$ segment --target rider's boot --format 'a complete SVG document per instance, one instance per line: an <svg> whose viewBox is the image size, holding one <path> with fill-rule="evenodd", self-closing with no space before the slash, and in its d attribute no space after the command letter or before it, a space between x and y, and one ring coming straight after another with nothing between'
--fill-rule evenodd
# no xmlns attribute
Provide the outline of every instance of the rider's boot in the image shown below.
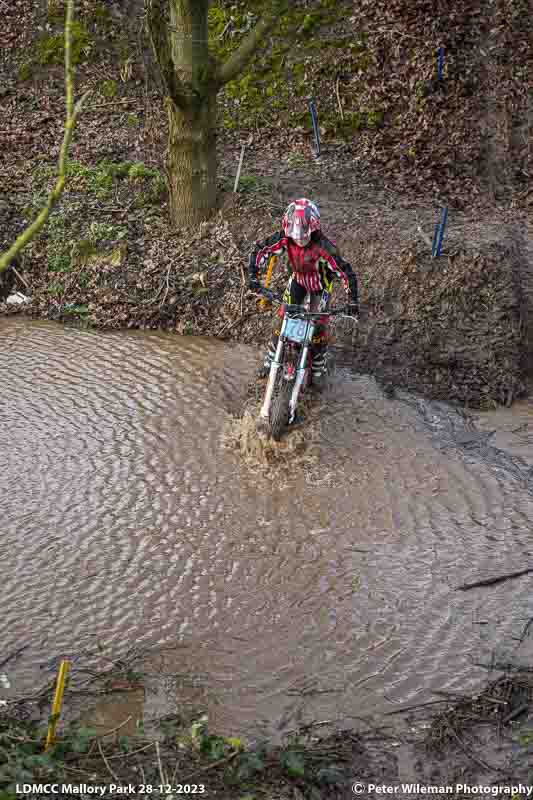
<svg viewBox="0 0 533 800"><path fill-rule="evenodd" d="M265 355L264 361L260 368L257 371L257 377L263 379L267 377L270 371L272 361L275 357L277 346L277 336L275 342L271 340L269 347Z"/></svg>

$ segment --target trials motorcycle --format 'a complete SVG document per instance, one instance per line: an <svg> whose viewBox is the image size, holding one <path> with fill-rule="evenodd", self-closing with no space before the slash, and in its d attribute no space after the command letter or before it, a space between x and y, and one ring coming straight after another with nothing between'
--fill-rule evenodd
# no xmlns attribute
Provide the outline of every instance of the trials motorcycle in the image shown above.
<svg viewBox="0 0 533 800"><path fill-rule="evenodd" d="M297 406L301 392L307 390L312 382L312 353L311 344L317 323L325 325L333 315L342 315L357 322L357 318L345 312L352 308L349 304L332 310L328 308L330 293L324 290L321 294L317 311L310 311L310 294L306 296L303 305L284 303L282 297L261 286L259 293L270 302L274 302L283 307L284 314L275 356L272 361L258 422L258 429L267 431L275 441L279 441L285 432L297 419Z"/></svg>

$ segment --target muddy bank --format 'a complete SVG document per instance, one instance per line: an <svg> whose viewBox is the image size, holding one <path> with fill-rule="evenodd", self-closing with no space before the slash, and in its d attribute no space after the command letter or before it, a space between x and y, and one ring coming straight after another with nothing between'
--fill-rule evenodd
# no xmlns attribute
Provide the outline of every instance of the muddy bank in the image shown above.
<svg viewBox="0 0 533 800"><path fill-rule="evenodd" d="M433 260L419 230L431 232L436 213L369 186L354 195L354 183L346 181L340 194L330 194L327 185L333 185L337 161L331 154L312 170L252 177L244 194L222 194L220 213L194 231L170 231L158 172L126 163L106 166L115 196L111 207L84 194L101 172L80 167L75 188L67 194L45 233L29 248L18 267L26 285L13 275L4 278L4 286L30 295L30 303L15 307L0 303L0 314L26 313L32 316L102 329L161 329L264 345L270 330L270 309L261 311L246 287L246 266L251 244L277 228L285 203L297 193L309 192L321 206L326 231L338 240L345 257L353 263L360 281L361 315L357 336L335 342L358 371L374 374L382 381L417 391L423 395L483 408L507 405L526 393L533 364L531 243L526 222L501 215L480 223L457 213L451 217L442 256ZM280 265L274 285L281 289L286 279L286 268ZM97 209L97 222L84 223Z"/></svg>
<svg viewBox="0 0 533 800"><path fill-rule="evenodd" d="M518 229L532 213L528 178L528 100L526 75L532 52L522 18L509 3L500 3L481 14L475 3L444 12L436 21L420 3L407 13L404 1L342 12L331 3L303 3L301 10L313 35L304 37L282 56L275 38L249 70L263 76L249 93L249 74L220 98L219 179L221 192L232 185L241 144L248 143L239 198L226 194L223 215L196 232L169 231L161 183L167 124L160 90L138 12L142 4L113 3L109 10L92 0L79 6L79 32L85 45L77 69L77 92L93 91L72 145L67 191L45 234L20 258L23 282L9 274L0 278L0 300L14 289L32 296L25 308L0 307L0 313L19 313L104 329L155 328L263 344L269 330L267 315L260 316L245 288L244 266L253 240L277 228L284 205L296 194L313 196L325 213L327 232L338 238L360 276L363 313L354 359L356 367L428 395L481 407L510 402L525 391L532 349L526 299L532 239ZM43 3L37 11L29 0L14 0L6 11L6 56L0 60L0 93L7 109L2 127L4 188L0 189L0 248L5 248L36 214L53 173L63 126L63 70L58 46L61 15ZM212 51L224 57L240 40L241 10L220 2L211 21ZM445 257L431 263L416 231L417 218L430 238L441 205L450 205L450 226L445 238ZM312 139L305 98L309 92L317 96L324 154L316 161L311 157ZM474 208L490 208L490 248L485 233L469 236ZM445 80L435 81L435 47L445 46ZM308 67L303 87L297 79L303 59ZM472 218L458 222L457 209L467 209ZM398 45L389 47L392 30Z"/></svg>
<svg viewBox="0 0 533 800"><path fill-rule="evenodd" d="M92 787L108 787L97 796L115 796L109 784L154 786L161 794L202 794L228 800L248 800L275 797L282 800L345 800L356 795L375 798L387 793L401 798L422 797L429 793L446 794L456 797L526 796L533 755L531 728L533 682L528 664L499 665L507 671L495 679L490 673L486 685L473 694L435 692L436 699L381 716L360 718L356 729L337 729L327 720L284 726L275 741L263 737L250 742L237 738L236 732L212 732L205 710L205 699L209 690L194 674L154 675L146 667L146 653L117 660L108 659L105 667L82 670L73 662L54 743L45 755L43 750L48 724L46 712L53 698L53 680L29 697L0 706L0 741L4 758L0 765L0 787L4 798L31 797L19 785L40 782L86 783L88 796L96 791ZM180 688L174 705L162 699L169 681ZM50 670L58 669L57 659L51 659Z"/></svg>
<svg viewBox="0 0 533 800"><path fill-rule="evenodd" d="M241 145L247 143L240 195L222 195L223 214L198 231L169 231L161 180L167 125L160 91L136 14L117 1L111 11L89 1L80 8L80 23L90 46L77 68L78 92L94 91L71 149L72 168L66 193L45 234L23 254L19 271L26 283L7 274L0 279L0 300L14 289L32 296L25 308L0 306L0 313L19 313L102 329L157 328L263 345L271 325L246 292L244 271L252 241L276 229L285 204L296 195L312 195L322 208L328 232L338 239L360 276L363 314L352 360L357 368L430 396L481 407L507 404L526 391L533 351L527 286L531 269L531 235L525 233L531 202L528 175L526 74L531 52L522 24L505 2L481 16L471 3L428 24L427 10L418 6L406 17L404 3L381 9L363 7L344 19L317 16L313 39L294 46L299 60L309 48L307 89L317 95L324 152L317 162L311 156L311 133L305 101L292 76L283 79L287 97L267 85L283 73L266 57L266 82L259 81L258 108L242 87L220 97L220 192L231 188ZM60 19L52 13L46 33L35 28L35 8L26 0L12 2L5 21L9 54L0 65L0 90L8 110L3 128L5 188L0 193L0 247L5 247L37 213L53 172L63 124L63 69L53 50ZM435 221L443 204L451 206L444 256L432 263L416 229L419 220L431 240ZM233 19L225 42L227 4L221 2L212 47L229 49L239 41ZM434 49L443 44L446 52L445 81L434 82ZM469 210L458 220L458 209L474 209L491 207L481 226ZM399 46L391 51L387 43L392 29L400 31ZM352 43L348 52L341 46L347 29ZM487 124L487 107L498 123L495 127ZM491 39L490 58L486 55L486 38ZM376 29L376 13L386 21ZM37 15L45 23L45 5Z"/></svg>
<svg viewBox="0 0 533 800"><path fill-rule="evenodd" d="M426 396L483 408L509 404L527 392L527 377L531 364L530 340L531 308L527 287L532 275L520 239L513 231L497 230L480 243L467 237L445 257L431 259L424 244L405 249L397 259L390 257L368 293L368 314L361 328L354 362L361 371L373 372L383 380L412 389Z"/></svg>

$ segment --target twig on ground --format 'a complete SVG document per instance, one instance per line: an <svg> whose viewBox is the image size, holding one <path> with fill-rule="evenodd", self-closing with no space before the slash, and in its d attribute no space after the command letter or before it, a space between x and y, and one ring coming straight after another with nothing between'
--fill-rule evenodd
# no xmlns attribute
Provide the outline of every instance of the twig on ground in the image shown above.
<svg viewBox="0 0 533 800"><path fill-rule="evenodd" d="M97 738L102 739L116 732L122 728L132 719L132 715L129 715L125 720L114 728L103 734L99 734Z"/></svg>
<svg viewBox="0 0 533 800"><path fill-rule="evenodd" d="M296 734L304 732L312 729L316 727L325 726L335 724L335 720L326 720L322 721L318 721L305 724L297 728L291 729L284 732L284 735L287 736L291 734Z"/></svg>
<svg viewBox="0 0 533 800"><path fill-rule="evenodd" d="M340 112L341 120L344 121L344 114L341 101L339 89L339 77L337 77L335 86L335 90L338 104L339 112Z"/></svg>
<svg viewBox="0 0 533 800"><path fill-rule="evenodd" d="M27 742L32 743L40 743L42 739L34 739L29 737L23 736L16 736L5 731L2 735L14 741L22 742L27 743Z"/></svg>
<svg viewBox="0 0 533 800"><path fill-rule="evenodd" d="M163 785L167 785L168 782L164 773L164 772L161 760L159 742L155 740L155 747L157 756L160 778Z"/></svg>
<svg viewBox="0 0 533 800"><path fill-rule="evenodd" d="M445 724L447 729L462 751L472 760L484 769L488 769L501 774L504 771L499 768L491 765L479 758L469 750L450 724L446 720Z"/></svg>
<svg viewBox="0 0 533 800"><path fill-rule="evenodd" d="M232 20L230 19L226 24L223 30L219 36L218 37L219 41L220 40L224 39L226 33L231 26L232 24Z"/></svg>
<svg viewBox="0 0 533 800"><path fill-rule="evenodd" d="M31 289L29 284L22 276L14 266L11 266L11 269L17 278L25 285L27 289Z"/></svg>
<svg viewBox="0 0 533 800"><path fill-rule="evenodd" d="M495 577L464 584L456 587L456 590L465 591L479 587L492 585L528 574L533 572L533 567L530 567L514 572Z"/></svg>
<svg viewBox="0 0 533 800"><path fill-rule="evenodd" d="M109 773L112 777L118 784L119 781L117 775L113 772L103 751L100 740L98 738L98 748L101 756L104 762Z"/></svg>
<svg viewBox="0 0 533 800"><path fill-rule="evenodd" d="M215 762L209 765L199 768L193 772L185 776L181 781L185 783L193 777L198 774L207 772L233 760L238 754L239 756L239 751L235 751L235 752L226 757Z"/></svg>
<svg viewBox="0 0 533 800"><path fill-rule="evenodd" d="M131 756L144 751L152 747L154 743L150 742L142 747L135 750L130 751L108 756L108 759L127 758Z"/></svg>
<svg viewBox="0 0 533 800"><path fill-rule="evenodd" d="M490 662L488 665L481 662L473 662L474 666L479 666L490 671L498 671L511 673L516 672L533 673L533 667L529 667L517 665L507 662Z"/></svg>
<svg viewBox="0 0 533 800"><path fill-rule="evenodd" d="M73 772L79 774L88 775L90 776L94 775L94 770L91 770L91 771L78 768L74 767L67 763L65 767L68 772Z"/></svg>
<svg viewBox="0 0 533 800"><path fill-rule="evenodd" d="M508 714L502 719L502 725L504 725L511 721L525 712L529 710L529 702L525 702L516 708Z"/></svg>
<svg viewBox="0 0 533 800"><path fill-rule="evenodd" d="M0 662L0 668L4 667L7 664L12 660L18 657L22 652L28 648L28 645L25 645L14 651L1 661Z"/></svg>
<svg viewBox="0 0 533 800"><path fill-rule="evenodd" d="M168 267L166 275L166 287L165 292L159 306L161 308L165 301L169 291L169 277L172 264L172 262L171 262Z"/></svg>
<svg viewBox="0 0 533 800"><path fill-rule="evenodd" d="M164 284L162 283L159 287L155 295L151 298L147 300L139 300L128 297L129 302L134 305L144 306L148 305L152 305L157 300L163 289Z"/></svg>
<svg viewBox="0 0 533 800"><path fill-rule="evenodd" d="M472 699L470 696L463 693L453 691L441 690L432 690L433 694L441 695L445 697L452 698L455 700L460 700L467 701Z"/></svg>
<svg viewBox="0 0 533 800"><path fill-rule="evenodd" d="M105 107L131 103L135 103L140 105L140 101L135 98L126 98L102 103L94 104L89 105L85 106L85 110L96 109Z"/></svg>
<svg viewBox="0 0 533 800"><path fill-rule="evenodd" d="M385 712L385 716L395 715L425 707L437 704L446 703L450 704L452 701L448 699L444 699L429 701L425 702L408 706L398 709L393 710L388 712Z"/></svg>

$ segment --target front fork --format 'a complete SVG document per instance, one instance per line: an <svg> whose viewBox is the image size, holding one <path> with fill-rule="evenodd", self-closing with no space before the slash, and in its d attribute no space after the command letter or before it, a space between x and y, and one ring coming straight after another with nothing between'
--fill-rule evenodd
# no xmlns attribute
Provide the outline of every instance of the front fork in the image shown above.
<svg viewBox="0 0 533 800"><path fill-rule="evenodd" d="M305 378L309 349L315 327L313 324L308 334L308 340L302 348L298 365L295 382L291 396L289 406L289 425L293 422L296 410L299 394ZM263 404L260 413L260 418L267 420L269 419L270 409L278 372L282 364L282 357L285 341L280 335L274 359L272 362L267 385Z"/></svg>
<svg viewBox="0 0 533 800"><path fill-rule="evenodd" d="M280 335L274 359L271 364L268 381L265 393L264 401L260 413L260 418L267 420L269 419L270 409L276 381L277 374L281 366L282 366L281 359L284 347L284 341Z"/></svg>
<svg viewBox="0 0 533 800"><path fill-rule="evenodd" d="M289 424L291 424L294 420L299 394L306 374L306 367L309 349L309 345L307 342L302 349L301 353L295 381L289 404Z"/></svg>

